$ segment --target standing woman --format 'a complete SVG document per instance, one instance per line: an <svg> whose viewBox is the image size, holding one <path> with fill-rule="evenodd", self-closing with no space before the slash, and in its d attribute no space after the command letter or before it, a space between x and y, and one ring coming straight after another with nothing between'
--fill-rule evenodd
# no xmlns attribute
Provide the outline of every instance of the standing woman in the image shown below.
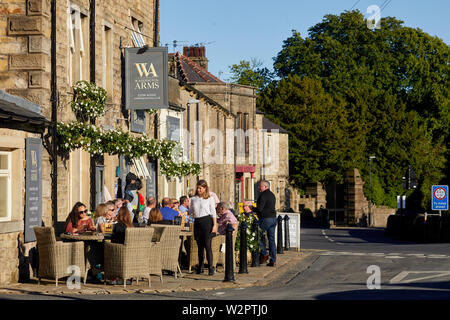
<svg viewBox="0 0 450 320"><path fill-rule="evenodd" d="M189 209L189 214L195 218L194 223L194 237L197 243L198 251L199 265L197 269L197 274L203 273L204 257L204 252L206 248L206 255L209 267L209 275L214 275L212 250L211 248L212 234L217 233L218 229L217 218L214 199L210 195L209 188L205 180L199 180L197 183L195 196L191 198L191 201Z"/></svg>

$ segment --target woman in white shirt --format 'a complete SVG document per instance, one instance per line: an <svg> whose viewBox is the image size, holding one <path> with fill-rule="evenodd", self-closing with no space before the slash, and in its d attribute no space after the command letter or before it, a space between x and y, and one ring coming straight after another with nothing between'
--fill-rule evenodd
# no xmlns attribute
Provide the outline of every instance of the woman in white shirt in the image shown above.
<svg viewBox="0 0 450 320"><path fill-rule="evenodd" d="M189 213L194 219L194 237L197 243L199 263L197 270L197 274L203 273L204 252L206 249L206 255L209 267L209 275L213 275L214 271L212 263L213 259L211 247L212 235L217 233L218 229L217 218L214 199L210 195L209 188L205 180L199 180L197 183L195 196L191 198L190 202Z"/></svg>

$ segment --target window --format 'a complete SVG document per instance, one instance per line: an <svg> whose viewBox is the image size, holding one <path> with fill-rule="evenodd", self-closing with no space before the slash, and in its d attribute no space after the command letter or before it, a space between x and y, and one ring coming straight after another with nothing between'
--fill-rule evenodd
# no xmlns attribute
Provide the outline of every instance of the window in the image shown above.
<svg viewBox="0 0 450 320"><path fill-rule="evenodd" d="M11 169L11 152L0 152L0 222L5 221L10 221L11 219Z"/></svg>
<svg viewBox="0 0 450 320"><path fill-rule="evenodd" d="M180 129L181 131L180 123L180 119L175 117L169 116L167 118L167 139L173 141L180 141Z"/></svg>
<svg viewBox="0 0 450 320"><path fill-rule="evenodd" d="M249 154L249 135L248 137L247 132L249 129L249 114L247 113L244 114L243 124L244 128L243 128L245 136L245 155L248 156Z"/></svg>
<svg viewBox="0 0 450 320"><path fill-rule="evenodd" d="M142 47L146 44L143 37L143 23L135 18L133 17L131 17L132 30L132 37L135 47Z"/></svg>
<svg viewBox="0 0 450 320"><path fill-rule="evenodd" d="M266 143L267 148L266 159L266 163L269 164L271 163L271 137L273 136L269 135L267 137L267 145Z"/></svg>
<svg viewBox="0 0 450 320"><path fill-rule="evenodd" d="M95 193L96 191L95 198L95 206L96 208L99 204L104 202L104 166L102 165L98 165L96 166L95 167Z"/></svg>
<svg viewBox="0 0 450 320"><path fill-rule="evenodd" d="M113 96L113 79L114 75L113 66L113 34L111 25L107 25L104 22L103 29L103 36L102 40L103 44L103 48L102 52L103 56L103 86L107 92L107 97L110 101Z"/></svg>
<svg viewBox="0 0 450 320"><path fill-rule="evenodd" d="M228 155L227 154L227 122L226 124L227 120L225 114L224 117L224 131L223 129L224 135L224 142L223 144L224 156Z"/></svg>
<svg viewBox="0 0 450 320"><path fill-rule="evenodd" d="M68 69L69 83L74 84L80 80L85 80L89 78L89 35L89 20L87 14L81 12L79 7L73 4L69 6L68 15L68 21L67 21L69 32L70 49L69 52L69 67Z"/></svg>

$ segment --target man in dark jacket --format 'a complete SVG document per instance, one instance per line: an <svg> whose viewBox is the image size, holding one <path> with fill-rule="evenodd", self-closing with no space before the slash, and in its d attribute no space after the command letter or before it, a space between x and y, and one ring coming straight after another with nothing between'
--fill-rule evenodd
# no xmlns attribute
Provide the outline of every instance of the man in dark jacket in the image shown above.
<svg viewBox="0 0 450 320"><path fill-rule="evenodd" d="M274 194L269 189L270 185L268 181L262 180L259 185L260 194L257 200L257 204L256 208L252 206L252 209L256 214L259 220L259 225L262 231L262 233L267 232L267 236L269 241L269 254L267 254L267 250L261 236L260 239L261 255L262 253L261 263L264 263L270 257L270 261L267 266L276 266L276 256L275 231L277 224L276 213L275 209L276 199Z"/></svg>

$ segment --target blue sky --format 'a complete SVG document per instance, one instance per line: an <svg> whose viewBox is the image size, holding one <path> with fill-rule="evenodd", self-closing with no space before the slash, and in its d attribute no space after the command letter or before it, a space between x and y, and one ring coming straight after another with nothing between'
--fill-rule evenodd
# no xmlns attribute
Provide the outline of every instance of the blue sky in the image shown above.
<svg viewBox="0 0 450 320"><path fill-rule="evenodd" d="M367 18L371 15L366 11L370 5L377 5L382 8L381 17L392 16L404 21L404 25L415 28L419 28L433 36L437 36L450 45L450 0L444 0L389 0L280 0L276 1L262 0L230 0L226 1L206 0L185 1L181 0L161 0L160 5L160 46L169 46L169 52L174 52L173 40L178 40L176 51L182 52L183 46L203 43L206 47L206 55L209 60L209 71L223 80L230 79L229 66L243 60L249 60L255 58L263 62L264 66L272 69L273 59L282 48L283 41L292 34L291 29L299 31L303 37L307 37L307 30L312 26L321 21L326 14L338 14L353 7L360 10Z"/></svg>

